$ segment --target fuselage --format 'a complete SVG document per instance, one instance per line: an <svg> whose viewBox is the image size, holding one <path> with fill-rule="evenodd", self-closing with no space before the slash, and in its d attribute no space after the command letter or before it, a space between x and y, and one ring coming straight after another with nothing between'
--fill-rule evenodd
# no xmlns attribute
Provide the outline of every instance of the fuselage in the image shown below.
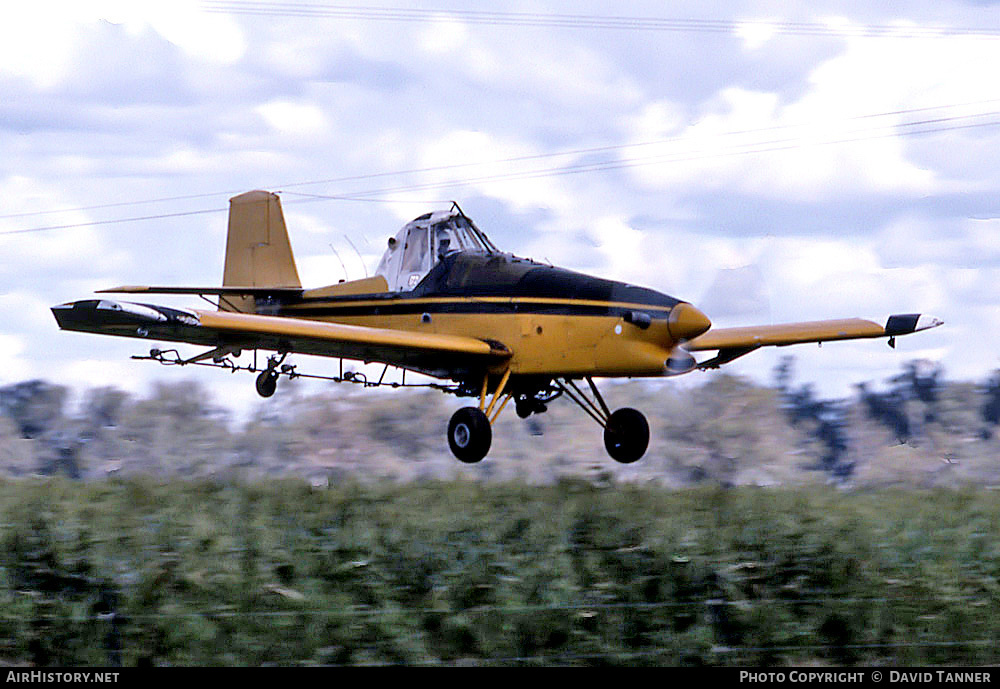
<svg viewBox="0 0 1000 689"><path fill-rule="evenodd" d="M709 329L709 321L688 303L653 290L581 274L505 254L455 252L442 258L413 290L310 297L307 291L301 299L257 299L256 312L262 315L283 316L419 332L462 335L504 344L512 353L509 364L512 375L571 376L664 376L671 351L681 342Z"/></svg>

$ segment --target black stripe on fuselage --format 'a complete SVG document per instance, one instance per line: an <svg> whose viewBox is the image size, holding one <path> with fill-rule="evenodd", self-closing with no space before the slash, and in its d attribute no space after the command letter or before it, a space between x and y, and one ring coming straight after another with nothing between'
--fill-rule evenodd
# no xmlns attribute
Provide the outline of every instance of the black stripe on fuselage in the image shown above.
<svg viewBox="0 0 1000 689"><path fill-rule="evenodd" d="M525 300L481 301L477 300L431 301L424 299L398 299L381 303L366 301L362 303L337 303L265 306L259 304L257 312L263 314L309 318L375 316L430 314L527 314L612 317L623 317L633 311L645 311L653 317L668 317L670 308L641 305L597 304L571 301L545 302Z"/></svg>
<svg viewBox="0 0 1000 689"><path fill-rule="evenodd" d="M312 318L353 317L442 313L465 314L530 314L621 317L635 311L648 313L652 317L666 317L679 300L653 290L573 272L505 254L501 255L460 252L443 257L412 291L374 294L315 297L297 300L257 299L257 313Z"/></svg>

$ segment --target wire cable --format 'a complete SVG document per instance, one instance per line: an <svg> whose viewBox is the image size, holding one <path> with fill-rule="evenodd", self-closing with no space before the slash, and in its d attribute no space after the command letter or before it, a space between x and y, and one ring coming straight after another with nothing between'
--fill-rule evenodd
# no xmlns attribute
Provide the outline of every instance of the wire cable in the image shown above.
<svg viewBox="0 0 1000 689"><path fill-rule="evenodd" d="M372 21L418 22L437 22L447 19L458 19L469 24L509 27L530 27L560 29L585 29L676 32L717 33L733 34L747 27L761 27L780 35L809 36L890 38L934 38L955 36L993 38L1000 37L1000 29L992 27L969 27L938 25L917 26L898 24L839 25L831 23L776 20L749 20L674 18L639 16L487 11L448 8L432 9L282 2L223 0L206 0L200 4L205 12L247 16L350 19Z"/></svg>
<svg viewBox="0 0 1000 689"><path fill-rule="evenodd" d="M810 146L822 146L854 143L898 136L907 136L963 130L1000 125L1000 120L948 125L899 131L903 127L924 127L929 124L945 123L999 115L1000 111L930 119L858 130L850 133L861 135L824 141L805 142L795 138L780 139L736 145L727 150L708 153L693 151L544 168L468 178L394 186L337 195L301 194L310 198L298 199L299 203L324 200L374 201L371 197L387 194L450 189L485 183L543 178L590 172L600 172L659 164L688 162L726 157L783 151ZM160 214L0 231L1 236L169 218L220 212L225 212L228 208L216 208ZM381 199L377 202L395 202L395 200ZM881 132L864 135L868 131Z"/></svg>
<svg viewBox="0 0 1000 689"><path fill-rule="evenodd" d="M479 161L337 177L332 178L268 185L267 188L288 190L296 187L325 185L446 171L572 156L578 156L650 147L684 140L679 135L671 138L619 144L567 149L551 152L508 157L489 161ZM0 219L5 219L97 210L233 195L241 193L246 189L236 189L135 200L56 209L0 214ZM1000 98L993 98L949 105L927 106L851 116L831 122L848 122L942 110L993 104L1000 102ZM727 131L714 135L720 138L816 126L815 123L793 123L782 125ZM335 197L328 195L324 198L344 200L367 200L343 195ZM61 229L77 225L67 225L39 229ZM202 212L214 212L221 209L210 209ZM909 122L897 126L912 126ZM969 115L963 117L972 117L980 115ZM385 202L398 202L394 199Z"/></svg>

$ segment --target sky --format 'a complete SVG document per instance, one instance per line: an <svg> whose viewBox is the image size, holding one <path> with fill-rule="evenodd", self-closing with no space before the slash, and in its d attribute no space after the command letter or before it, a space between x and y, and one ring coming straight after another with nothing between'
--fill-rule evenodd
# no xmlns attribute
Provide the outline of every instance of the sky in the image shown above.
<svg viewBox="0 0 1000 689"><path fill-rule="evenodd" d="M877 340L756 352L727 368L767 384L780 357L794 354L796 380L835 398L850 395L856 382L886 380L917 358L940 365L950 380L983 380L1000 366L1000 63L1000 5L988 2L511 2L488 6L438 0L359 6L329 2L39 1L6 7L0 47L0 386L39 377L80 390L109 384L141 394L158 380L196 380L238 409L255 403L252 378L206 369L180 371L128 359L149 349L147 343L58 331L48 307L119 284L212 285L221 282L228 198L254 188L280 192L303 285L315 287L372 273L387 241L408 220L456 201L503 250L595 275L647 286L696 304L719 326L926 313L946 321L942 328L901 338L894 350ZM300 356L300 371L330 372L330 363ZM197 297L161 297L157 304L204 307ZM703 382L712 373L694 373L677 381Z"/></svg>

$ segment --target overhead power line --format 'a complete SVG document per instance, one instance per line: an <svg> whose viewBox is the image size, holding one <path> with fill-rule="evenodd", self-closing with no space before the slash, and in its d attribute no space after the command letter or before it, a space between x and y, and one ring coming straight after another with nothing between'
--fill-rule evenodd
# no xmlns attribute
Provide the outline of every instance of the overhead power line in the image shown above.
<svg viewBox="0 0 1000 689"><path fill-rule="evenodd" d="M227 209L212 208L214 209L205 209L144 216L133 216L133 217L83 222L3 231L0 235L12 235L57 230L116 224L139 221L180 217L219 212Z"/></svg>
<svg viewBox="0 0 1000 689"><path fill-rule="evenodd" d="M707 152L697 149L671 152L647 156L615 159L551 167L538 167L526 170L439 181L397 185L331 195L301 194L304 198L290 203L301 203L330 200L377 202L395 202L407 200L372 198L388 194L443 190L478 184L559 176L589 172L597 172L661 164L672 164L736 156L792 150L798 148L844 144L900 136L909 136L995 126L1000 124L1000 119L972 120L1000 116L1000 110L966 115L948 116L856 129L834 138L806 140L800 136L739 143ZM227 211L225 207L27 228L0 232L1 236L188 216ZM376 173L326 181L304 182L276 188L291 194L290 187L385 177L405 173ZM684 140L678 137L659 141L578 150L574 153L620 150L624 148L671 143ZM480 162L416 170L423 173L484 165ZM538 159L570 154L562 152L522 157L499 162ZM742 133L755 133L806 126L801 124L750 130ZM126 204L107 204L111 207ZM871 117L863 116L852 120ZM203 195L189 195L193 198Z"/></svg>
<svg viewBox="0 0 1000 689"><path fill-rule="evenodd" d="M573 156L578 156L646 148L681 141L684 136L675 136L670 138L620 144L585 147L496 159L416 168L269 185L265 188L287 190L300 187L338 184L447 171ZM181 195L71 207L0 214L0 219L20 218L156 204L169 202L230 196L244 192L246 188ZM830 122L831 124L870 120L880 118L989 105L1000 103L1000 97L969 102L903 109L851 116ZM814 127L818 123L793 123L787 124L728 131L715 134L719 138ZM323 198L335 198L340 200L379 201L374 199L342 195L328 196ZM42 229L62 229L71 225L60 225ZM976 117L994 113L982 113L973 115L951 117ZM207 209L199 212L216 212L223 209ZM155 219L164 216L143 216L143 219ZM914 123L902 123L900 127L913 126ZM937 118L942 121L950 118Z"/></svg>
<svg viewBox="0 0 1000 689"><path fill-rule="evenodd" d="M509 27L533 27L559 29L582 29L675 32L718 33L734 34L748 27L760 27L778 35L809 36L895 38L930 38L956 36L1000 37L1000 29L993 27L970 27L939 25L880 24L846 25L833 23L766 20L674 18L638 16L490 11L447 8L434 9L360 6L356 5L230 0L204 0L200 5L207 12L253 16L349 19L356 20L405 22L436 22L451 18L470 24Z"/></svg>
<svg viewBox="0 0 1000 689"><path fill-rule="evenodd" d="M689 162L735 156L792 150L798 148L853 143L897 136L909 136L1000 125L1000 119L983 122L937 126L903 131L896 130L865 134L863 129L853 133L861 135L819 141L803 142L799 139L779 139L763 142L753 142L707 153L699 151L687 151L635 158L628 158L550 168L538 168L531 170L460 179L386 187L353 193L355 197L362 198L367 196L418 191L434 191L484 183L531 179L639 167L660 164ZM997 116L1000 111L981 115L937 119L905 124L900 126L925 125L988 115ZM884 131L890 127L879 127ZM326 197L333 200L339 197Z"/></svg>

